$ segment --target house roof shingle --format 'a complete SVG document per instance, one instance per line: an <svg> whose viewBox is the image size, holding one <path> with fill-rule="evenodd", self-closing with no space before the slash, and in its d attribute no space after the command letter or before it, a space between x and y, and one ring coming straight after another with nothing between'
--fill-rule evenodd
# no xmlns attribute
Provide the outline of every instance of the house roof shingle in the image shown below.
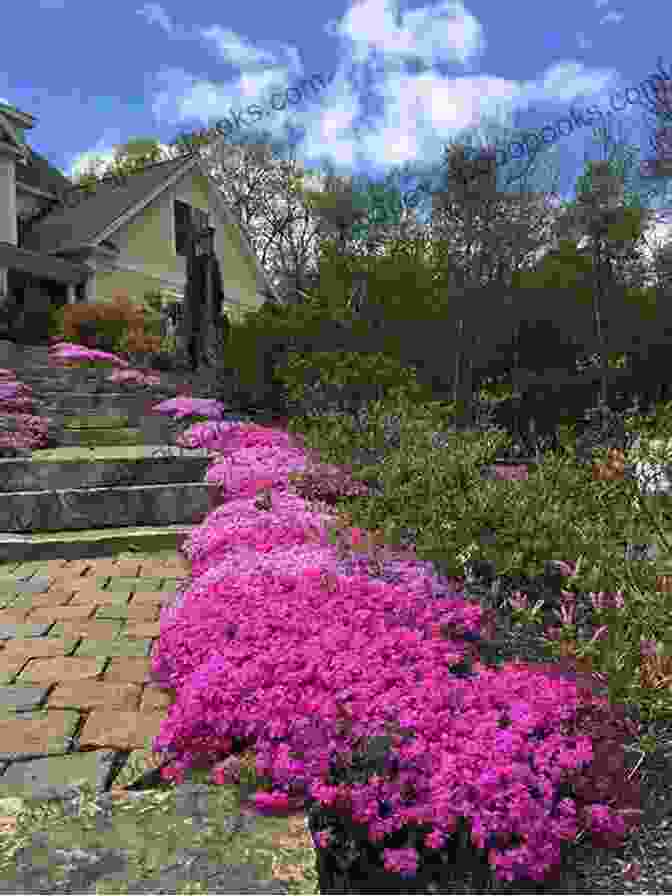
<svg viewBox="0 0 672 896"><path fill-rule="evenodd" d="M102 232L165 181L170 176L188 165L195 157L191 154L150 165L120 182L112 178L104 179L97 184L93 193L72 188L72 183L60 188L61 194L65 190L64 201L43 218L34 223L24 237L24 248L50 253L70 250L95 242Z"/></svg>
<svg viewBox="0 0 672 896"><path fill-rule="evenodd" d="M27 164L16 164L16 178L17 184L35 188L47 193L59 194L57 192L73 188L70 180L56 168L50 164L47 160L34 150L30 149L27 155Z"/></svg>

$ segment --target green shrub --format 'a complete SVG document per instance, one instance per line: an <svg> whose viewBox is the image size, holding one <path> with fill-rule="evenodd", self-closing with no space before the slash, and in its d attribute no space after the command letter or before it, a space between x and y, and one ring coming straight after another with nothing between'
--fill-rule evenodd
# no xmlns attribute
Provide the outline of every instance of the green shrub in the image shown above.
<svg viewBox="0 0 672 896"><path fill-rule="evenodd" d="M335 404L338 411L349 411L354 413L369 402L382 400L395 389L403 389L406 395L418 401L429 400L432 394L418 383L413 369L405 368L396 360L378 353L367 354L352 352L316 352L306 356L292 351L286 364L276 372L286 386L289 398L300 406L322 401Z"/></svg>

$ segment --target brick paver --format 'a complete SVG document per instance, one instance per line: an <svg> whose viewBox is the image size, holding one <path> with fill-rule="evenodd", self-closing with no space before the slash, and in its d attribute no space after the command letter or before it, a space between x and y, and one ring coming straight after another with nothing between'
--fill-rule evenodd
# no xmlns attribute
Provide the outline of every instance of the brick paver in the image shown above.
<svg viewBox="0 0 672 896"><path fill-rule="evenodd" d="M173 689L162 689L151 679L151 649L160 636L160 609L174 598L177 583L189 577L189 563L181 557L138 557L61 561L1 566L0 637L0 758L10 762L9 770L22 761L64 762L55 786L68 785L67 762L74 770L76 758L89 756L88 751L132 752L147 755L176 696ZM18 575L48 578L48 589L41 593L19 593L11 587ZM0 790L5 764L0 762ZM69 739L78 731L75 746Z"/></svg>
<svg viewBox="0 0 672 896"><path fill-rule="evenodd" d="M152 622L159 619L162 604L154 601L145 601L136 603L132 598L131 601L127 606L127 620L134 622Z"/></svg>
<svg viewBox="0 0 672 896"><path fill-rule="evenodd" d="M102 674L106 662L104 658L96 656L86 657L59 657L30 659L17 678L17 683L21 684L34 683L54 683L96 678Z"/></svg>
<svg viewBox="0 0 672 896"><path fill-rule="evenodd" d="M130 639L151 639L158 638L160 634L160 622L139 622L137 623L128 621L124 629L124 636Z"/></svg>
<svg viewBox="0 0 672 896"><path fill-rule="evenodd" d="M113 574L114 575L137 577L141 566L140 562L134 562L128 561L126 562L120 562L116 564Z"/></svg>
<svg viewBox="0 0 672 896"><path fill-rule="evenodd" d="M175 700L175 695L172 691L168 691L151 686L146 686L142 692L140 707L140 712L151 712L162 711L165 713Z"/></svg>
<svg viewBox="0 0 672 896"><path fill-rule="evenodd" d="M30 610L26 621L31 622L76 619L86 619L91 617L95 613L96 606L89 606L85 604L80 604L69 606L48 606Z"/></svg>
<svg viewBox="0 0 672 896"><path fill-rule="evenodd" d="M87 638L100 641L113 640L123 628L123 620L73 619L56 623L50 631L50 635L68 638Z"/></svg>
<svg viewBox="0 0 672 896"><path fill-rule="evenodd" d="M56 709L114 709L128 711L138 711L142 687L136 684L93 681L60 682L50 693L47 702L47 708Z"/></svg>
<svg viewBox="0 0 672 896"><path fill-rule="evenodd" d="M61 589L51 589L41 594L25 595L21 595L12 601L12 606L17 608L17 606L34 608L49 607L55 607L69 605L72 601L75 592Z"/></svg>
<svg viewBox="0 0 672 896"><path fill-rule="evenodd" d="M19 638L4 642L3 648L0 652L0 665L5 658L24 656L28 658L38 658L69 655L77 645L78 639L74 638L42 637L34 638Z"/></svg>
<svg viewBox="0 0 672 896"><path fill-rule="evenodd" d="M26 617L30 611L26 609L6 609L1 611L0 612L0 628L6 624L21 623L25 621Z"/></svg>
<svg viewBox="0 0 672 896"><path fill-rule="evenodd" d="M154 738L160 734L160 727L165 715L164 711L146 712L125 712L108 709L96 710L91 711L84 725L80 737L80 743L83 748L105 747L122 750L143 749L150 749Z"/></svg>
<svg viewBox="0 0 672 896"><path fill-rule="evenodd" d="M57 575L59 571L63 569L68 566L70 561L62 559L52 559L44 562L43 566L46 571L47 569L47 574L52 575L52 574Z"/></svg>
<svg viewBox="0 0 672 896"><path fill-rule="evenodd" d="M162 605L171 600L174 594L174 591L163 591L159 592L155 591L134 591L130 602L130 606L151 603L158 603Z"/></svg>
<svg viewBox="0 0 672 896"><path fill-rule="evenodd" d="M105 670L104 681L128 682L132 683L145 682L149 680L151 668L151 659L148 657L113 657Z"/></svg>
<svg viewBox="0 0 672 896"><path fill-rule="evenodd" d="M15 754L22 755L47 755L67 752L67 738L73 734L79 719L79 713L68 711L39 714L38 718L27 719L7 718L0 719L0 758L11 757Z"/></svg>

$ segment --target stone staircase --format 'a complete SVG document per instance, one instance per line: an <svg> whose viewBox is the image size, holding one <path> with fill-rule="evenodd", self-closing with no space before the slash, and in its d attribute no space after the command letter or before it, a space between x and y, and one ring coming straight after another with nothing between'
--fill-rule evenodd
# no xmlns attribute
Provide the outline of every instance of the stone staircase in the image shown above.
<svg viewBox="0 0 672 896"><path fill-rule="evenodd" d="M56 421L58 448L34 451L30 457L0 458L0 562L103 557L136 548L144 552L176 548L193 525L198 524L217 503L220 488L202 481L209 463L206 449L184 449L174 445L174 437L185 426L159 414L148 414L148 406L177 395L177 386L122 387L105 381L110 369L69 369L49 362L47 346L14 346L3 342L0 367L15 370L17 379L33 388L34 412Z"/></svg>

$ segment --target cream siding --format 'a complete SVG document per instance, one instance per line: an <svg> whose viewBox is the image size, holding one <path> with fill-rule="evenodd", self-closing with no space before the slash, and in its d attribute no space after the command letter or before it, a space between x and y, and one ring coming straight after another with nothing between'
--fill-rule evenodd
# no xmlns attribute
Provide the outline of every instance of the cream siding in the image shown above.
<svg viewBox="0 0 672 896"><path fill-rule="evenodd" d="M182 299L186 274L186 259L175 252L174 219L174 200L178 199L209 213L210 226L215 227L214 250L219 261L225 298L223 310L233 319L240 319L243 310L254 309L261 304L257 291L257 281L253 263L243 252L237 232L222 216L217 198L212 195L207 181L200 173L188 173L182 181L165 192L145 209L140 216L124 225L109 238L119 249L118 259L99 259L97 265L95 301L110 301L116 292L126 292L132 299L141 301L145 292L160 289L168 301Z"/></svg>

